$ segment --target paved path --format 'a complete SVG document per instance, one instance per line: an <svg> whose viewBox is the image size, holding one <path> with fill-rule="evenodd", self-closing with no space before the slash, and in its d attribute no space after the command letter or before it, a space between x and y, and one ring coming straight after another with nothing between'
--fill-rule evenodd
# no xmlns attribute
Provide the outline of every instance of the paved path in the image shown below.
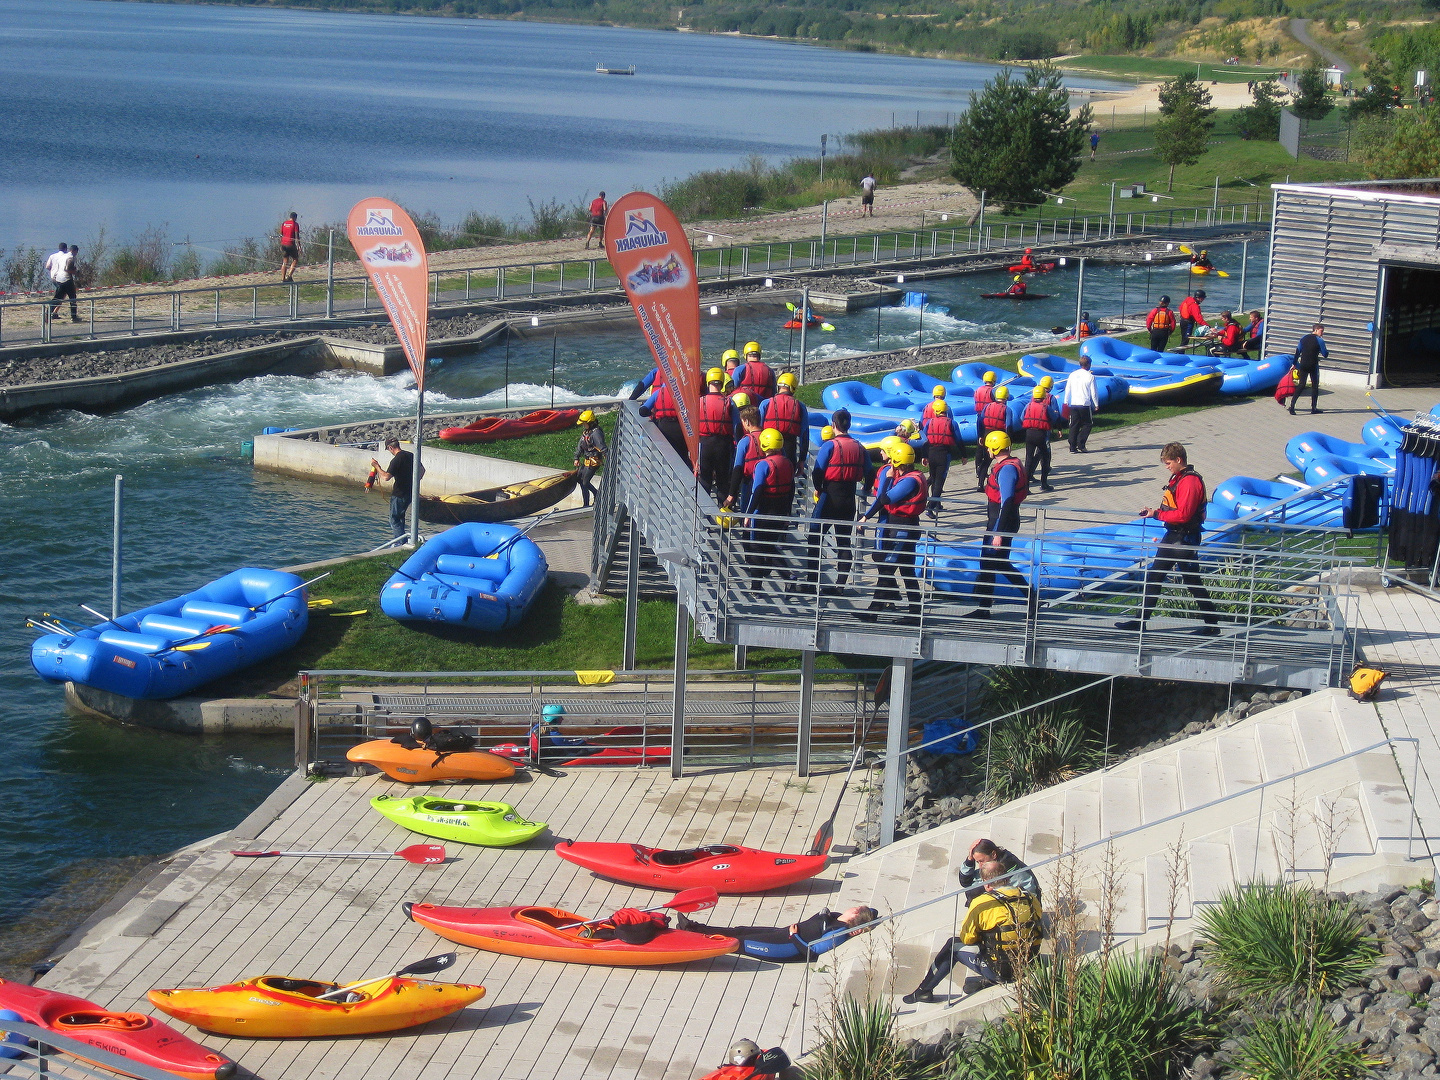
<svg viewBox="0 0 1440 1080"><path fill-rule="evenodd" d="M1308 23L1313 20L1291 18L1288 29L1291 35L1302 45L1318 54L1329 66L1339 69L1343 75L1348 75L1352 70L1352 65L1339 54L1314 40L1308 32Z"/></svg>

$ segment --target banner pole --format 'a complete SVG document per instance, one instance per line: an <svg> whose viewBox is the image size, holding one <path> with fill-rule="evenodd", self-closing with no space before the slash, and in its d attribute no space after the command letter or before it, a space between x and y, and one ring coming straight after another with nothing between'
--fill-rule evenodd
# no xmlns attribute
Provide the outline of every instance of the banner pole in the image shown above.
<svg viewBox="0 0 1440 1080"><path fill-rule="evenodd" d="M410 543L411 547L419 547L420 506L420 488L422 473L421 461L423 426L423 402L424 390L422 381L418 387L413 459Z"/></svg>

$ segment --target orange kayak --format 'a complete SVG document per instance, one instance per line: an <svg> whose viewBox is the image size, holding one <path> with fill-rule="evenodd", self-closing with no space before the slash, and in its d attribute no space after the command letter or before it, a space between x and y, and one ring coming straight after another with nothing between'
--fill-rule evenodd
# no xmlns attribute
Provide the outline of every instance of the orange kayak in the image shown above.
<svg viewBox="0 0 1440 1080"><path fill-rule="evenodd" d="M166 1024L143 1014L110 1011L76 996L0 979L0 1008L18 1014L23 1021L127 1058L132 1061L190 1080L229 1080L238 1069L233 1061L198 1044Z"/></svg>
<svg viewBox="0 0 1440 1080"><path fill-rule="evenodd" d="M601 931L611 928L605 923L563 930L558 928L583 921L582 917L554 907L465 908L406 902L402 907L409 918L450 940L484 950L539 959L612 966L661 966L711 958L735 951L738 943L734 938L666 929L646 944L631 944L615 939L582 936L582 930Z"/></svg>
<svg viewBox="0 0 1440 1080"><path fill-rule="evenodd" d="M432 982L394 977L348 993L345 1001L316 1001L317 996L339 989L335 984L273 976L265 976L205 989L150 989L148 1001L167 1014L201 1029L233 1037L324 1037L378 1033L416 1026L457 1012L485 995L483 986Z"/></svg>
<svg viewBox="0 0 1440 1080"><path fill-rule="evenodd" d="M373 740L353 747L347 752L347 759L352 762L369 765L378 769L393 779L409 783L448 780L490 781L509 778L515 774L515 764L495 754L482 751L442 753L422 748L409 749L390 740Z"/></svg>

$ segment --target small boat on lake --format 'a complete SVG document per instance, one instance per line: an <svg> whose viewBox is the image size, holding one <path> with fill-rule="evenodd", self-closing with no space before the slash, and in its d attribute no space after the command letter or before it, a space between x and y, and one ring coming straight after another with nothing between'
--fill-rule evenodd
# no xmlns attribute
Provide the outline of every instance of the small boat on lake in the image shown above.
<svg viewBox="0 0 1440 1080"><path fill-rule="evenodd" d="M596 73L608 75L627 75L632 76L636 74L636 69L633 64L627 68L614 68L597 65L596 69Z"/></svg>
<svg viewBox="0 0 1440 1080"><path fill-rule="evenodd" d="M578 481L574 470L506 486L441 497L422 495L420 499L420 517L426 522L449 524L468 522L498 522L536 515L559 502L572 493Z"/></svg>

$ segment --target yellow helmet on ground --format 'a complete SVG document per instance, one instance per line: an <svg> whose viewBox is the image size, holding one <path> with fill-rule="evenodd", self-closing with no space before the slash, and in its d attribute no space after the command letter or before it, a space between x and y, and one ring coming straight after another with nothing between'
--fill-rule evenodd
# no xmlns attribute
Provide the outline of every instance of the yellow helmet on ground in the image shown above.
<svg viewBox="0 0 1440 1080"><path fill-rule="evenodd" d="M722 355L722 364L727 361L734 360L738 361L740 358L740 354L733 348L725 351Z"/></svg>
<svg viewBox="0 0 1440 1080"><path fill-rule="evenodd" d="M777 378L777 387L784 387L792 391L794 390L798 383L796 376L790 372L781 373Z"/></svg>
<svg viewBox="0 0 1440 1080"><path fill-rule="evenodd" d="M741 408L748 407L751 403L749 395L745 393L741 392L733 395L732 399L732 404L737 408Z"/></svg>
<svg viewBox="0 0 1440 1080"><path fill-rule="evenodd" d="M918 426L914 420L908 418L899 422L897 426L897 432L904 432L906 436L913 437L918 431Z"/></svg>
<svg viewBox="0 0 1440 1080"><path fill-rule="evenodd" d="M908 443L902 441L891 449L889 455L891 463L896 465L913 464L915 460L915 452L913 447Z"/></svg>
<svg viewBox="0 0 1440 1080"><path fill-rule="evenodd" d="M993 454L1010 449L1011 443L1008 433L1001 431L993 431L986 435L984 442L987 450Z"/></svg>
<svg viewBox="0 0 1440 1080"><path fill-rule="evenodd" d="M577 424L582 425L594 422L595 418L595 414L592 410L586 409L579 414Z"/></svg>
<svg viewBox="0 0 1440 1080"><path fill-rule="evenodd" d="M994 399L1002 402L1008 400L1009 396L1009 388L1003 385L996 388L994 392Z"/></svg>
<svg viewBox="0 0 1440 1080"><path fill-rule="evenodd" d="M751 354L759 355L761 352L761 347L759 343L755 341L750 341L745 344L743 352L747 356Z"/></svg>
<svg viewBox="0 0 1440 1080"><path fill-rule="evenodd" d="M822 428L820 434L821 441L828 441L834 438L835 432L834 426L827 425Z"/></svg>
<svg viewBox="0 0 1440 1080"><path fill-rule="evenodd" d="M993 384L996 380L996 373L992 370L988 370L983 373L982 381L986 384Z"/></svg>
<svg viewBox="0 0 1440 1080"><path fill-rule="evenodd" d="M947 403L942 399L937 399L932 402L931 408L934 415L938 416L942 416L946 415L948 408Z"/></svg>
<svg viewBox="0 0 1440 1080"><path fill-rule="evenodd" d="M725 377L723 369L719 367L711 367L706 374L706 383L722 383Z"/></svg>
<svg viewBox="0 0 1440 1080"><path fill-rule="evenodd" d="M1040 380L1039 386L1047 391L1053 388L1054 384L1054 377L1047 375Z"/></svg>
<svg viewBox="0 0 1440 1080"><path fill-rule="evenodd" d="M722 529L726 529L730 528L734 520L734 516L728 511L722 510L715 516L715 523Z"/></svg>
<svg viewBox="0 0 1440 1080"><path fill-rule="evenodd" d="M780 432L772 428L767 428L760 433L760 449L767 454L778 450L783 446L784 438Z"/></svg>
<svg viewBox="0 0 1440 1080"><path fill-rule="evenodd" d="M1043 400L1046 395L1046 390L1042 387L1037 386L1032 392L1032 399L1036 401Z"/></svg>
<svg viewBox="0 0 1440 1080"><path fill-rule="evenodd" d="M936 385L932 390L932 397L938 399L943 399L946 395L946 391L944 385Z"/></svg>

